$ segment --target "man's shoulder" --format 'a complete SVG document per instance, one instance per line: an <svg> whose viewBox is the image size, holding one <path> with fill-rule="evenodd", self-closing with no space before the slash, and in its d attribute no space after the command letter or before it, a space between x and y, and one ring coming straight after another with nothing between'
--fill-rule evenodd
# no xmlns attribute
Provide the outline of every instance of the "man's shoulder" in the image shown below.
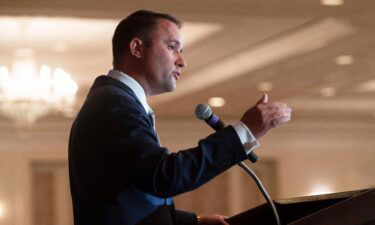
<svg viewBox="0 0 375 225"><path fill-rule="evenodd" d="M78 114L77 118L85 117L89 114L88 118L90 118L94 115L102 115L102 117L107 117L109 112L118 111L136 112L138 113L143 112L142 106L131 90L127 88L120 85L116 85L116 81L115 83L110 80L114 78L108 79L106 75L97 77L88 94ZM126 86L125 84L122 85Z"/></svg>
<svg viewBox="0 0 375 225"><path fill-rule="evenodd" d="M113 78L106 75L102 75L97 77L92 85L88 94L88 98L94 97L95 98L99 96L113 98L115 98L119 96L127 98L130 100L135 100L136 98L135 94L134 93L128 86L121 82Z"/></svg>

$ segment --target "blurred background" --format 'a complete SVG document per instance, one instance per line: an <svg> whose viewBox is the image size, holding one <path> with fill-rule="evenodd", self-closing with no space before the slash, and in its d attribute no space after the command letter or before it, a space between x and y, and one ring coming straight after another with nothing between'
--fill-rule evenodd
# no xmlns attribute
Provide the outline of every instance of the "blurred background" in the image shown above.
<svg viewBox="0 0 375 225"><path fill-rule="evenodd" d="M212 131L194 117L194 108L199 103L209 103L227 124L238 120L246 110L260 99L263 93L268 93L271 100L287 103L294 110L291 122L272 131L260 140L261 146L255 151L261 159L255 164L248 163L256 172L274 199L278 199L370 188L375 185L375 1L369 0L247 0L206 0L202 1L164 0L105 0L100 1L66 0L0 0L0 225L72 225L72 216L67 167L67 146L71 124L95 78L111 69L111 39L117 22L137 9L149 9L173 14L184 21L185 55L188 64L178 82L177 91L151 98L150 103L156 114L156 126L163 145L174 151L191 147ZM195 191L175 198L176 207L194 211L200 214L219 213L230 216L265 202L251 179L240 168L234 167Z"/></svg>

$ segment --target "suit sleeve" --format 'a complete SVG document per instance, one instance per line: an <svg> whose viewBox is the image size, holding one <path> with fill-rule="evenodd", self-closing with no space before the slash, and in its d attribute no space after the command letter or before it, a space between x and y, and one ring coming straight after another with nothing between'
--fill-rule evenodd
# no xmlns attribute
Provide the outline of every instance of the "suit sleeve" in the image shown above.
<svg viewBox="0 0 375 225"><path fill-rule="evenodd" d="M240 140L233 127L229 126L199 141L197 146L193 148L179 151L176 153L169 153L167 149L159 146L156 136L147 115L141 107L135 102L130 99L118 97L112 103L108 115L112 148L113 157L118 157L118 162L126 162L119 165L119 169L126 171L129 177L131 184L140 190L163 198L172 197L181 193L190 191L202 185L210 180L233 165L247 158Z"/></svg>
<svg viewBox="0 0 375 225"><path fill-rule="evenodd" d="M197 215L194 213L181 210L176 209L175 212L175 224L182 225L197 225L198 223Z"/></svg>

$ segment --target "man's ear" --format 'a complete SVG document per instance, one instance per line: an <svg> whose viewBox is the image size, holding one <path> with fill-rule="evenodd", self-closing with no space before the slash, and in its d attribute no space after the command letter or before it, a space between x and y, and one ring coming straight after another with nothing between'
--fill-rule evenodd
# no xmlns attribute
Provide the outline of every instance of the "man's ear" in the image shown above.
<svg viewBox="0 0 375 225"><path fill-rule="evenodd" d="M143 53L144 43L142 40L136 37L132 39L129 45L130 51L133 56L137 58L141 58Z"/></svg>

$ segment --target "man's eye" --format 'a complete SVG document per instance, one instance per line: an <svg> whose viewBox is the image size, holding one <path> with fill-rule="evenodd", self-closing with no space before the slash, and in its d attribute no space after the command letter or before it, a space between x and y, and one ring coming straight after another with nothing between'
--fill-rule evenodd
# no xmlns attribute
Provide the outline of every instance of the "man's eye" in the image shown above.
<svg viewBox="0 0 375 225"><path fill-rule="evenodd" d="M173 45L169 45L169 49L174 50L175 48L175 46Z"/></svg>

